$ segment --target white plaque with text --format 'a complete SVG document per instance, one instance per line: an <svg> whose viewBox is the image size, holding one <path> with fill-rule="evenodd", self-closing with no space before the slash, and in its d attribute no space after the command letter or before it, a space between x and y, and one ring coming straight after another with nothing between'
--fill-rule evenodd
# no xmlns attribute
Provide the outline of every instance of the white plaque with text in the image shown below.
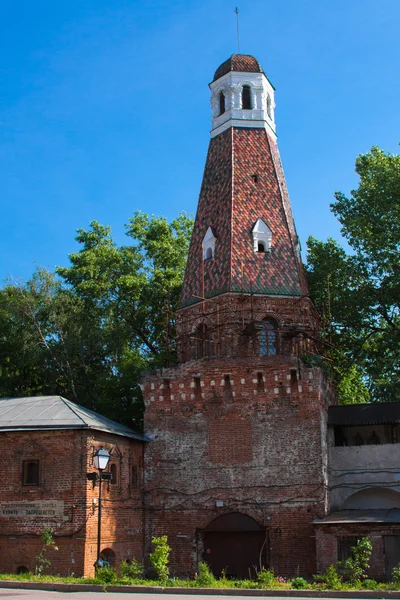
<svg viewBox="0 0 400 600"><path fill-rule="evenodd" d="M48 500L50 501L42 501L0 502L0 517L7 518L30 518L43 517L47 518L56 517L62 517L64 513L64 501Z"/></svg>

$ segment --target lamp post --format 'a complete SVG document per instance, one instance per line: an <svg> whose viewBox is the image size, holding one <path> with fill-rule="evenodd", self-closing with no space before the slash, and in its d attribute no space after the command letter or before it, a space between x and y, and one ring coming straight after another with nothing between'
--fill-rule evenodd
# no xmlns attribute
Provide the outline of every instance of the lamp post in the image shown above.
<svg viewBox="0 0 400 600"><path fill-rule="evenodd" d="M98 511L98 524L97 547L97 559L95 563L95 569L103 566L100 558L101 546L101 525L102 503L102 473L104 469L106 469L110 458L110 454L107 450L102 447L100 447L94 455L93 462L94 466L99 472L99 488Z"/></svg>

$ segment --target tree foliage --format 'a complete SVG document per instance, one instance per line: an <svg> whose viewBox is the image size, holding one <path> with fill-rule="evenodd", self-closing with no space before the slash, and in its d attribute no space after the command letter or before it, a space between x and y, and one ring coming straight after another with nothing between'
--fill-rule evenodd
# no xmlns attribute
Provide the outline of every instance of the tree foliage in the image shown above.
<svg viewBox="0 0 400 600"><path fill-rule="evenodd" d="M0 396L13 396L60 394L103 414L132 426L140 427L142 403L138 382L140 371L160 366L174 359L176 351L174 345L174 314L178 304L193 220L183 214L169 224L163 217L150 217L138 212L130 220L126 230L130 245L118 246L112 239L110 228L93 221L88 230L80 229L76 238L81 248L70 256L70 266L57 268L55 274L39 268L28 283L9 282L0 292Z"/></svg>
<svg viewBox="0 0 400 600"><path fill-rule="evenodd" d="M356 171L360 178L358 188L352 191L350 198L339 192L335 194L336 201L332 205L332 210L340 222L342 234L351 248L348 253L333 239L323 242L311 237L308 241L307 270L312 296L320 310L325 314L328 325L325 334L327 341L331 340L336 347L332 353L339 376L342 402L358 402L370 399L383 401L400 400L400 175L400 156L384 152L374 146L369 153L359 156L356 161Z"/></svg>

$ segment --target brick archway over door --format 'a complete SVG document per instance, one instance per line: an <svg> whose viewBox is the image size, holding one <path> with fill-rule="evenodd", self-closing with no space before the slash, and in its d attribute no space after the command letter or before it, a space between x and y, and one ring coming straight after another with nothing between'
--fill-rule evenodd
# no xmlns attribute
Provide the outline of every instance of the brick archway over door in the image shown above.
<svg viewBox="0 0 400 600"><path fill-rule="evenodd" d="M214 575L220 576L223 569L228 577L237 578L254 578L256 574L255 567L258 571L261 566L266 566L268 557L268 534L265 528L261 527L254 519L241 513L230 513L214 519L203 532L203 545L204 549L203 560L208 563Z"/></svg>

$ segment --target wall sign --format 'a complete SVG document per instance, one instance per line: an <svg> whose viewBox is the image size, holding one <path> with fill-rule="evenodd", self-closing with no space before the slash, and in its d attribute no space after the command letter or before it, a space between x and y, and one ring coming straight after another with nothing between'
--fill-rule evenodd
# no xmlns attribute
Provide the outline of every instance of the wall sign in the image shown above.
<svg viewBox="0 0 400 600"><path fill-rule="evenodd" d="M64 513L64 501L51 501L5 502L0 502L0 517L5 518L26 518L33 517L31 518L44 517L48 518L51 517L62 517Z"/></svg>

